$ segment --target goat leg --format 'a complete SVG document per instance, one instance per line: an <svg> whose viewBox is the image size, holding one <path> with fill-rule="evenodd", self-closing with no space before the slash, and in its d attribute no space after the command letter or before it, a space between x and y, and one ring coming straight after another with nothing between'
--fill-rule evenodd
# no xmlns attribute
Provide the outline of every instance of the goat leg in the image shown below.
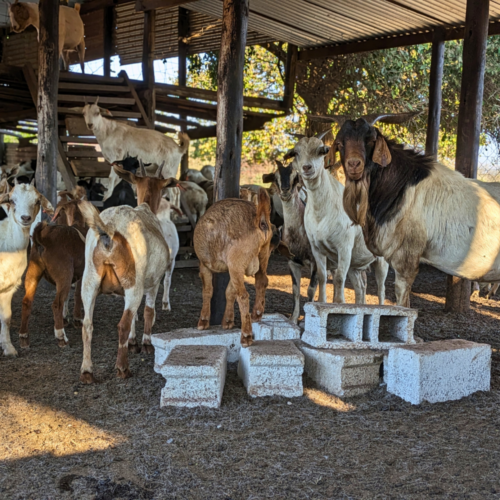
<svg viewBox="0 0 500 500"><path fill-rule="evenodd" d="M264 248L259 255L259 269L255 276L255 281L256 297L252 313L252 321L255 322L260 321L265 309L265 295L269 280L266 273L270 254L267 248Z"/></svg>
<svg viewBox="0 0 500 500"><path fill-rule="evenodd" d="M0 295L0 321L1 325L0 334L0 344L5 356L17 356L18 354L11 342L10 335L10 326L12 313L11 308L12 297L15 291L15 287L12 287L12 289L5 292Z"/></svg>
<svg viewBox="0 0 500 500"><path fill-rule="evenodd" d="M301 270L302 266L299 264L291 260L288 261L292 282L292 286L294 302L294 307L293 312L291 318L290 318L292 322L296 323L300 314L300 292Z"/></svg>
<svg viewBox="0 0 500 500"><path fill-rule="evenodd" d="M222 321L222 329L230 329L234 327L234 305L236 298L236 292L232 284L232 280L230 280L226 289L226 306L224 314Z"/></svg>
<svg viewBox="0 0 500 500"><path fill-rule="evenodd" d="M203 300L203 304L197 328L200 330L205 330L209 328L210 324L210 316L211 312L210 308L210 304L213 292L212 276L212 272L200 261L200 277L202 281L203 290L202 292Z"/></svg>
<svg viewBox="0 0 500 500"><path fill-rule="evenodd" d="M28 325L32 309L32 306L38 284L42 276L43 271L39 264L34 260L30 260L25 279L25 295L23 299L22 306L21 324L19 332L20 344L20 348L29 348L30 346L28 329Z"/></svg>
<svg viewBox="0 0 500 500"><path fill-rule="evenodd" d="M76 328L82 327L82 311L83 305L82 301L81 292L82 281L81 279L76 282L75 286L74 299L73 322L73 326Z"/></svg>

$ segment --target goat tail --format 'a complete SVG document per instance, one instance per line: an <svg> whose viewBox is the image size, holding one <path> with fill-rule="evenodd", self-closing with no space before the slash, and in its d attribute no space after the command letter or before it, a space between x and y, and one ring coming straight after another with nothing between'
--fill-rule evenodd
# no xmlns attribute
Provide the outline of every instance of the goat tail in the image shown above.
<svg viewBox="0 0 500 500"><path fill-rule="evenodd" d="M270 217L271 213L271 203L269 195L266 189L262 188L259 188L258 197L258 203L256 209L256 221L257 225L267 236L267 232L272 230L271 229Z"/></svg>
<svg viewBox="0 0 500 500"><path fill-rule="evenodd" d="M33 246L37 251L40 256L41 256L45 249L45 247L43 244L42 240L41 233L46 226L47 226L47 222L43 221L43 222L38 223L35 228L32 235Z"/></svg>
<svg viewBox="0 0 500 500"><path fill-rule="evenodd" d="M188 151L190 142L190 139L187 133L183 132L178 132L178 137L179 145L181 152L183 155Z"/></svg>
<svg viewBox="0 0 500 500"><path fill-rule="evenodd" d="M108 251L111 250L113 243L113 233L102 220L99 213L92 203L85 200L80 200L78 203L79 208L84 218L87 225L98 234L100 240Z"/></svg>
<svg viewBox="0 0 500 500"><path fill-rule="evenodd" d="M78 12L80 12L81 4L77 3L74 4L74 9Z"/></svg>

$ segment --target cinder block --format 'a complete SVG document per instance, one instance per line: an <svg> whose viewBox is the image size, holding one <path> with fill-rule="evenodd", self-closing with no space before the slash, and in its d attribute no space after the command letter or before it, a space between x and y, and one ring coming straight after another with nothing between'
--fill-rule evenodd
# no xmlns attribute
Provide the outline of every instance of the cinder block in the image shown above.
<svg viewBox="0 0 500 500"><path fill-rule="evenodd" d="M387 349L393 346L416 343L413 336L414 323L417 316L417 310L395 306L387 306L355 304L306 303L304 307L305 313L305 330L302 336L302 341L312 346L327 349Z"/></svg>
<svg viewBox="0 0 500 500"><path fill-rule="evenodd" d="M432 403L456 400L469 395L477 391L488 391L490 387L491 365L491 347L486 344L480 344L463 340L446 340L440 341L428 342L411 346L402 346L390 349L388 358L387 381L387 391L392 393L413 404L419 404L425 401Z"/></svg>
<svg viewBox="0 0 500 500"><path fill-rule="evenodd" d="M305 356L305 373L329 393L339 396L353 396L366 393L379 386L381 379L381 368L385 351L365 349L317 349L301 342L296 344Z"/></svg>
<svg viewBox="0 0 500 500"><path fill-rule="evenodd" d="M166 380L166 384L161 393L160 406L195 407L202 406L215 408L220 406L225 382L227 366L227 348L223 346L191 345L174 347L162 367L161 372Z"/></svg>
<svg viewBox="0 0 500 500"><path fill-rule="evenodd" d="M302 376L304 368L304 356L292 341L256 341L250 347L241 349L238 367L238 374L242 379L249 395L253 397L259 397L275 395L289 397L295 397L302 396L303 392Z"/></svg>
<svg viewBox="0 0 500 500"><path fill-rule="evenodd" d="M283 315L278 313L272 314L264 314L261 321L252 323L252 328L254 340L291 340L300 339L300 335L301 331L299 327Z"/></svg>
<svg viewBox="0 0 500 500"><path fill-rule="evenodd" d="M209 330L201 331L195 328L186 328L158 334L153 334L151 339L152 344L155 348L155 363L154 368L157 373L161 373L160 368L163 364L174 347L178 345L214 345L225 346L228 351L227 359L229 363L238 361L240 345L241 330L237 329L227 330L223 330L220 325Z"/></svg>

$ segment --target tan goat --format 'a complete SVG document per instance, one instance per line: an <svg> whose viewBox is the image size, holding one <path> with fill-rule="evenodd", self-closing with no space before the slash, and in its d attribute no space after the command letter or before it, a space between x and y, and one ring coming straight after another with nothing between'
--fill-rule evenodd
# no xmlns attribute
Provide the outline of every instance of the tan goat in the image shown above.
<svg viewBox="0 0 500 500"><path fill-rule="evenodd" d="M216 202L199 221L194 232L194 249L200 261L200 275L203 286L203 305L197 329L204 330L210 327L210 303L213 292L212 281L212 273L230 272L230 281L226 290L226 307L222 323L224 329L234 328L234 301L238 301L242 321L241 336L241 343L244 348L252 345L252 330L251 321L260 321L265 307L265 292L268 285L267 269L274 229L270 221L270 199L265 189L260 189L258 206L251 202L238 199L227 199ZM255 276L256 298L251 319L249 311L249 296L244 283L244 276Z"/></svg>

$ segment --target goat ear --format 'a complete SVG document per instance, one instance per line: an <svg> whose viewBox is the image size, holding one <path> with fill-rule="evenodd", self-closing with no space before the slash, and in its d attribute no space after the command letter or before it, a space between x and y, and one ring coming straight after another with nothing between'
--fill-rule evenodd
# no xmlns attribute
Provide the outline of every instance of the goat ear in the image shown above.
<svg viewBox="0 0 500 500"><path fill-rule="evenodd" d="M388 146L384 138L381 134L378 133L372 157L372 161L380 165L381 167L385 167L391 163L392 157Z"/></svg>
<svg viewBox="0 0 500 500"><path fill-rule="evenodd" d="M326 169L330 168L334 166L336 162L337 146L337 144L335 140L331 148L327 157L326 156L325 169Z"/></svg>
<svg viewBox="0 0 500 500"><path fill-rule="evenodd" d="M131 172L129 172L120 167L116 164L113 164L113 169L116 174L122 179L131 184L136 184L136 176Z"/></svg>
<svg viewBox="0 0 500 500"><path fill-rule="evenodd" d="M273 183L275 180L275 175L274 173L271 173L267 174L263 174L262 179L263 183Z"/></svg>
<svg viewBox="0 0 500 500"><path fill-rule="evenodd" d="M318 156L325 156L330 150L331 149L330 146L322 146L318 148L317 152Z"/></svg>
<svg viewBox="0 0 500 500"><path fill-rule="evenodd" d="M113 116L110 110L100 107L99 108L101 115Z"/></svg>
<svg viewBox="0 0 500 500"><path fill-rule="evenodd" d="M52 205L48 199L42 195L40 193L40 199L41 205L43 212L51 215L54 213L54 209Z"/></svg>
<svg viewBox="0 0 500 500"><path fill-rule="evenodd" d="M2 204L9 203L9 193L5 193L1 195L0 196L0 205Z"/></svg>
<svg viewBox="0 0 500 500"><path fill-rule="evenodd" d="M170 177L170 178L163 180L163 184L162 189L168 188L171 187L171 188L176 187L181 187L177 185L179 183L178 179L174 178L175 177Z"/></svg>
<svg viewBox="0 0 500 500"><path fill-rule="evenodd" d="M285 155L283 159L283 160L287 160L291 158L294 158L297 154L295 150L294 149L290 149Z"/></svg>

